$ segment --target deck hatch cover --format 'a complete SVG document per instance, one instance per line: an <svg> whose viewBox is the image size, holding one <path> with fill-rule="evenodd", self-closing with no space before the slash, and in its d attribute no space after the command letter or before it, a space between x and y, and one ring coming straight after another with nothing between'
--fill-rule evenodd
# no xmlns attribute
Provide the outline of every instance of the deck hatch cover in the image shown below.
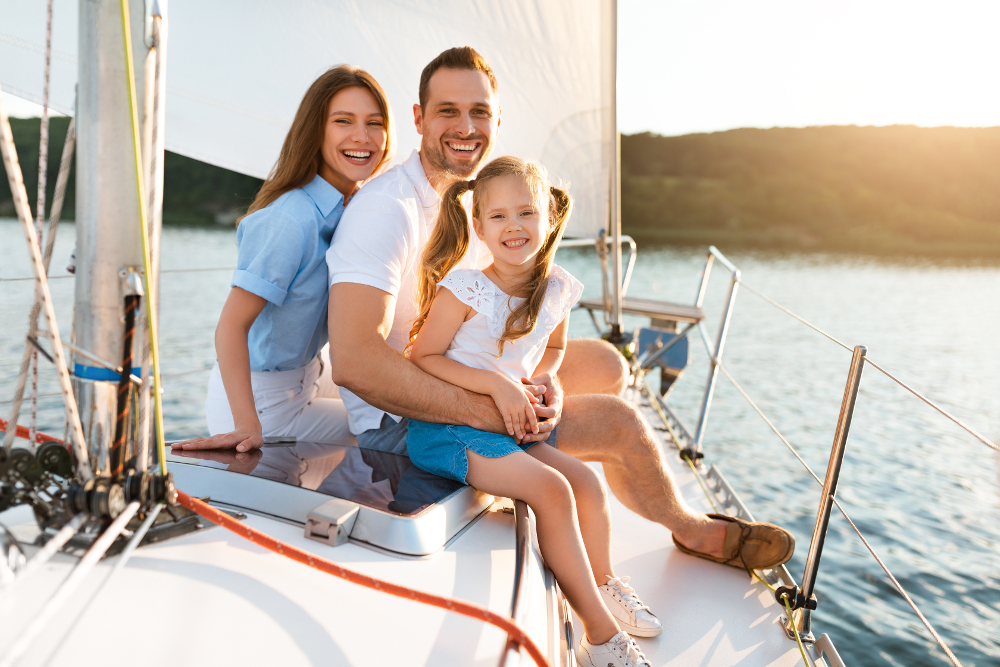
<svg viewBox="0 0 1000 667"><path fill-rule="evenodd" d="M422 556L436 552L493 502L493 498L460 483L433 475L414 466L406 456L349 446L297 442L268 445L239 461L234 451L179 451L168 457L178 487L192 495L209 497L215 501L305 524L309 521L309 515L333 497L357 506L359 510L349 530L351 539L405 555Z"/></svg>

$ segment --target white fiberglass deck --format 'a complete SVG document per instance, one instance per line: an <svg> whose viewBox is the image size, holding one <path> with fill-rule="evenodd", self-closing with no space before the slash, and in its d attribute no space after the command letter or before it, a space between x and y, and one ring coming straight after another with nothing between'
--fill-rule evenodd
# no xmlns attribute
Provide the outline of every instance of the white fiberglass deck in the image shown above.
<svg viewBox="0 0 1000 667"><path fill-rule="evenodd" d="M309 568L258 547L221 528L214 527L139 549L121 572L92 600L117 558L104 560L18 665L276 665L498 665L506 639L501 631L478 621L360 587ZM642 598L662 620L665 630L659 638L638 640L654 666L794 666L802 663L795 642L786 637L779 623L782 610L768 590L739 570L688 556L674 549L668 529L638 517L612 498L614 529L613 554L618 575L629 576ZM505 501L495 505L435 556L423 559L401 558L352 543L334 548L304 538L301 524L248 512L247 525L358 571L421 590L475 602L505 616L510 610L515 562L514 517L499 510ZM0 647L9 647L69 572L76 559L61 554L34 576L0 595ZM532 554L524 626L557 666L563 663L558 644L545 636L552 614L538 555ZM667 448L667 459L689 504L711 512L697 481L673 448ZM28 544L37 533L30 510L25 505L0 514L0 520ZM583 629L577 620L574 635L578 642Z"/></svg>
<svg viewBox="0 0 1000 667"><path fill-rule="evenodd" d="M765 586L742 570L686 555L675 548L669 531L663 526L643 519L626 508L612 496L611 507L613 526L612 556L618 576L630 576L638 594L662 622L665 631L659 637L636 640L654 667L794 666L803 664L796 643L786 637L779 620L784 610ZM691 470L678 456L677 450L667 447L666 458L686 500L695 508L707 512L713 511ZM658 419L653 411L644 411L651 424ZM582 626L575 618L575 630L579 638Z"/></svg>

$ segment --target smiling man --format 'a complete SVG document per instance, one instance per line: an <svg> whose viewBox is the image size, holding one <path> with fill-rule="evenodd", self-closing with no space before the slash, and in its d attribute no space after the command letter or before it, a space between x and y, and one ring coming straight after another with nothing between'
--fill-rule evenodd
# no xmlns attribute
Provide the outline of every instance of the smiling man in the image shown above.
<svg viewBox="0 0 1000 667"><path fill-rule="evenodd" d="M487 62L471 46L446 50L425 67L421 76L418 103L412 109L422 146L404 162L363 187L344 214L327 255L330 282L329 331L333 373L360 447L404 454L408 419L459 425L505 434L506 426L491 397L469 392L422 372L402 355L417 308L417 277L423 249L436 222L442 195L457 180L473 178L491 151L502 120L496 80ZM544 375L531 379L534 386L544 388L545 403L536 407L540 433L527 435L526 440L544 441L582 460L601 462L611 491L631 510L670 529L682 551L718 562L761 570L789 560L795 543L789 532L773 524L747 522L693 511L680 496L650 427L634 407L619 397L627 379L627 370L618 352L602 341L570 340L557 379ZM480 268L489 253L473 232L470 248L459 268Z"/></svg>

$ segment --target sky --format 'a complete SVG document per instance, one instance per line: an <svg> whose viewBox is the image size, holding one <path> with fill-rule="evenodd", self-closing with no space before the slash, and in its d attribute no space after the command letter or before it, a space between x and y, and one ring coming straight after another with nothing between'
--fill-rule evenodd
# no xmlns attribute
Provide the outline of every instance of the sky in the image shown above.
<svg viewBox="0 0 1000 667"><path fill-rule="evenodd" d="M646 131L674 135L749 127L840 125L1000 126L1000 0L951 0L944 2L906 0L619 0L618 126L625 134ZM40 115L40 106L4 94L3 103L12 116Z"/></svg>

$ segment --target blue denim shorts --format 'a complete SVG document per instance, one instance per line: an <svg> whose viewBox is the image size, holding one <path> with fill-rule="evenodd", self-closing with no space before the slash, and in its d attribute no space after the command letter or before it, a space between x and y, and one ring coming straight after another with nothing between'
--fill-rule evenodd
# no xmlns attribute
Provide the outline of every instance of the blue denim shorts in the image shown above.
<svg viewBox="0 0 1000 667"><path fill-rule="evenodd" d="M410 420L406 442L410 460L418 467L439 476L465 483L469 465L466 450L470 450L484 457L497 458L527 450L537 443L533 442L519 444L510 436L481 431L467 426L457 426Z"/></svg>
<svg viewBox="0 0 1000 667"><path fill-rule="evenodd" d="M510 437L479 431L470 427L435 424L403 418L398 422L384 414L380 428L367 430L356 437L360 448L404 455L408 455L413 463L424 470L464 483L468 470L468 460L464 450L472 446L474 452L483 456L495 458L519 451L525 451L535 443L519 445ZM557 426L544 442L553 447L557 446ZM475 441L475 446L464 444Z"/></svg>

